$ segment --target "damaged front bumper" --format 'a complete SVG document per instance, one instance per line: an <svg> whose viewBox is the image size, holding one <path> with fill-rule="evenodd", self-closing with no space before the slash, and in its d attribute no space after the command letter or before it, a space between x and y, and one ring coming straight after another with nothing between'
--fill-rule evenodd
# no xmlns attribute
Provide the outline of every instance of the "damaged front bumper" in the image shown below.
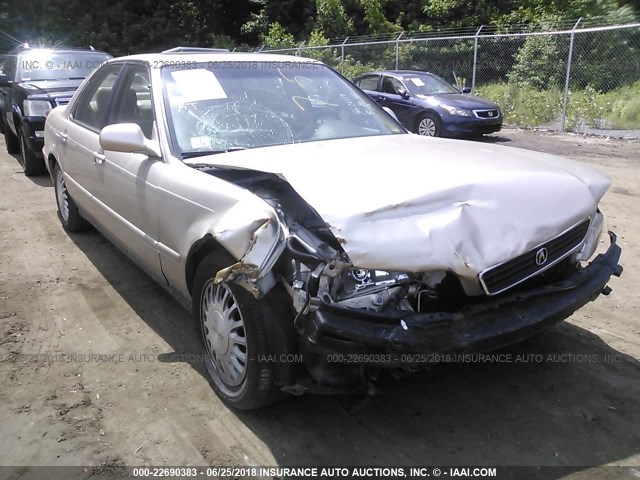
<svg viewBox="0 0 640 480"><path fill-rule="evenodd" d="M307 368L317 382L337 385L348 382L353 375L344 375L345 371L338 368L341 361L353 371L355 366L396 367L411 365L413 356L406 353L480 353L512 344L531 336L549 326L565 319L585 304L610 291L607 283L612 275L620 276L622 268L618 263L621 253L614 233L609 232L611 244L606 253L598 255L588 266L577 271L562 282L490 298L486 301L455 312L410 313L400 311L379 313L370 311L342 308L323 303L310 317L301 339Z"/></svg>

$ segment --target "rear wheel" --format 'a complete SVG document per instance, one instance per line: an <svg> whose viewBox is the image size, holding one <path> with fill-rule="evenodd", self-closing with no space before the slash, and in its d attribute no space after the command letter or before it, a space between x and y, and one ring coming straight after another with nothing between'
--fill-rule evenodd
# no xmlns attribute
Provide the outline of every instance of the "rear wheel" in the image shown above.
<svg viewBox="0 0 640 480"><path fill-rule="evenodd" d="M64 229L70 232L78 232L86 229L89 225L87 221L82 217L75 203L69 194L67 189L62 171L56 163L53 172L54 185L58 210L58 216Z"/></svg>
<svg viewBox="0 0 640 480"><path fill-rule="evenodd" d="M426 113L419 119L417 127L417 132L419 135L436 137L441 135L441 122L439 118L435 114L431 113Z"/></svg>
<svg viewBox="0 0 640 480"><path fill-rule="evenodd" d="M228 405L243 410L255 409L268 405L282 396L278 387L274 384L272 366L268 361L264 361L270 354L265 325L263 318L270 313L269 304L264 300L258 301L245 289L235 284L223 282L216 284L214 278L219 269L227 267L218 254L209 254L200 262L194 280L192 300L192 312L194 320L199 328L206 351L206 367L217 395Z"/></svg>
<svg viewBox="0 0 640 480"><path fill-rule="evenodd" d="M20 128L19 132L20 136L20 149L22 162L25 175L30 176L40 175L44 173L44 161L37 156L29 147L24 130Z"/></svg>
<svg viewBox="0 0 640 480"><path fill-rule="evenodd" d="M20 145L19 140L11 131L8 125L5 124L4 132L4 136L7 152L11 154L15 154L20 153Z"/></svg>

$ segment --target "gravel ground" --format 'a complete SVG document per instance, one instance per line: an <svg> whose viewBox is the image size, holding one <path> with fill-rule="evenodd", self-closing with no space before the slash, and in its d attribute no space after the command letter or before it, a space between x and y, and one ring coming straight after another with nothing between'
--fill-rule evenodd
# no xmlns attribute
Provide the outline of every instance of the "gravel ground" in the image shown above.
<svg viewBox="0 0 640 480"><path fill-rule="evenodd" d="M292 397L262 411L243 413L228 410L213 393L202 365L183 355L200 351L186 312L96 231L70 236L63 231L56 216L53 187L48 177L25 178L17 160L0 144L0 426L0 465L83 465L99 467L99 472L121 465L527 465L570 466L566 471L544 474L550 478L605 479L604 465L640 466L640 272L640 142L506 130L483 141L565 155L595 165L613 178L613 186L601 204L607 227L616 231L623 250L624 276L611 282L613 293L586 306L567 321L537 337L503 351L535 361L444 365L388 383L378 397ZM29 478L29 469L0 470L0 477Z"/></svg>

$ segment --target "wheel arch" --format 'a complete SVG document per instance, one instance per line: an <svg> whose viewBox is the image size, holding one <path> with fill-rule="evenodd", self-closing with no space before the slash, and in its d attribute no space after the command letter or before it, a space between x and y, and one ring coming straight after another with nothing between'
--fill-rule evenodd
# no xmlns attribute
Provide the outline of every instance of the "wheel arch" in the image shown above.
<svg viewBox="0 0 640 480"><path fill-rule="evenodd" d="M15 134L16 136L21 135L19 131L22 127L22 117L21 112L18 111L14 108L12 112L13 119L14 123Z"/></svg>
<svg viewBox="0 0 640 480"><path fill-rule="evenodd" d="M209 253L216 253L226 257L229 260L230 264L237 261L225 248L225 247L216 240L211 233L207 233L193 244L188 252L185 264L185 278L187 287L190 295L192 294L193 284L194 278L199 264Z"/></svg>
<svg viewBox="0 0 640 480"><path fill-rule="evenodd" d="M430 114L434 115L440 119L441 121L441 115L432 107L423 107L419 112L417 116L416 121L419 122L426 114Z"/></svg>

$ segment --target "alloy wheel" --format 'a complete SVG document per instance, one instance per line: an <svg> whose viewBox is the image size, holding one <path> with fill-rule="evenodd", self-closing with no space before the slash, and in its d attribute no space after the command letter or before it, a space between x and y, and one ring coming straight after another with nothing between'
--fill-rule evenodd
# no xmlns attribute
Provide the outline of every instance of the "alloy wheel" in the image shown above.
<svg viewBox="0 0 640 480"><path fill-rule="evenodd" d="M64 178L61 169L56 170L55 186L58 208L64 222L69 222L69 197L64 180Z"/></svg>
<svg viewBox="0 0 640 480"><path fill-rule="evenodd" d="M203 336L207 351L219 377L227 386L236 387L242 384L246 376L248 355L246 334L244 322L237 299L229 287L225 283L216 284L211 279L205 287L201 299L201 315Z"/></svg>
<svg viewBox="0 0 640 480"><path fill-rule="evenodd" d="M436 136L437 127L435 121L429 117L425 117L420 120L418 127L418 134L426 136Z"/></svg>

